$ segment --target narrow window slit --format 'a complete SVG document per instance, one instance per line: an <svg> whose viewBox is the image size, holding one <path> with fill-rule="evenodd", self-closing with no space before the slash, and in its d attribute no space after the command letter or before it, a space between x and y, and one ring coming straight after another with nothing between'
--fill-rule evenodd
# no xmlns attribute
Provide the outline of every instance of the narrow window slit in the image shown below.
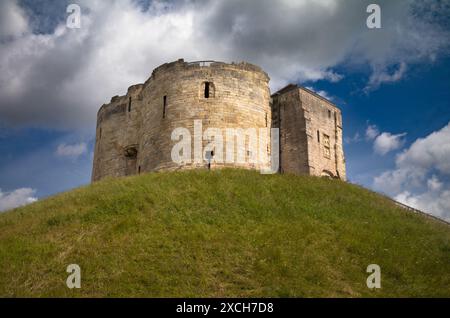
<svg viewBox="0 0 450 318"><path fill-rule="evenodd" d="M206 82L205 85L204 97L206 98L210 98L210 83L208 82Z"/></svg>
<svg viewBox="0 0 450 318"><path fill-rule="evenodd" d="M166 116L166 112L167 100L167 96L164 96L163 99L163 118L167 117Z"/></svg>

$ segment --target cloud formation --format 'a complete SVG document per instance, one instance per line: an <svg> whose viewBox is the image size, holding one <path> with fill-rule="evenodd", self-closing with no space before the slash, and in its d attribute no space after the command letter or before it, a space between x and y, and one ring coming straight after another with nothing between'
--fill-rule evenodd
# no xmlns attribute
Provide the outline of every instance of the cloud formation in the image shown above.
<svg viewBox="0 0 450 318"><path fill-rule="evenodd" d="M359 132L357 132L352 136L354 137L344 137L344 143L347 144L356 143L361 141L361 137Z"/></svg>
<svg viewBox="0 0 450 318"><path fill-rule="evenodd" d="M392 83L400 81L404 76L406 72L407 68L407 63L401 62L397 69L392 72L393 73L388 73L388 70L384 69L383 67L379 68L380 67L375 67L367 85L364 90L367 93L376 89L380 87L381 84L386 83Z"/></svg>
<svg viewBox="0 0 450 318"><path fill-rule="evenodd" d="M388 132L383 132L375 138L375 140L373 146L375 153L379 154L380 155L384 155L390 152L398 149L402 147L404 143L404 141L403 137L406 136L406 133L398 134L392 134Z"/></svg>
<svg viewBox="0 0 450 318"><path fill-rule="evenodd" d="M374 140L380 133L377 126L375 125L368 125L368 126L365 133L366 139L367 140Z"/></svg>
<svg viewBox="0 0 450 318"><path fill-rule="evenodd" d="M0 188L0 212L2 212L22 206L37 201L37 197L34 197L36 191L34 189L26 188L21 188L15 190L11 192L2 192Z"/></svg>
<svg viewBox="0 0 450 318"><path fill-rule="evenodd" d="M397 134L393 134L389 132L381 132L377 126L372 124L368 124L365 133L365 141L373 141L373 149L376 154L381 155L385 155L389 152L400 149L404 145L406 133Z"/></svg>
<svg viewBox="0 0 450 318"><path fill-rule="evenodd" d="M28 22L26 18L25 13L18 5L16 0L11 1L0 1L0 42L2 41L11 40L18 36L23 35L28 29Z"/></svg>
<svg viewBox="0 0 450 318"><path fill-rule="evenodd" d="M78 0L82 10L82 29L70 30L62 22L46 32L38 24L32 6L24 10L17 1L9 0L1 3L0 78L0 118L8 125L64 129L77 129L94 126L97 109L112 96L125 93L127 87L146 80L154 68L163 63L183 57L188 60L216 59L228 62L246 60L261 66L270 74L272 90L291 82L313 81L322 79L334 82L343 78L335 69L349 66L349 69L368 68L372 72L367 86L374 89L383 83L401 80L410 64L433 61L448 52L450 35L448 30L439 25L440 17L450 14L450 8L438 4L430 9L420 1L378 1L382 9L383 29L369 30L366 26L366 7L372 1L350 0L344 2L336 0L274 0L242 1L233 0L177 1L173 2L151 1L148 7L141 6L142 1L122 0ZM66 14L62 9L54 21L63 21ZM428 8L427 15L422 14L424 7ZM39 2L50 7L51 3Z"/></svg>
<svg viewBox="0 0 450 318"><path fill-rule="evenodd" d="M330 101L333 101L334 99L334 97L330 95L327 91L321 90L317 90L312 87L308 86L306 88L312 91L326 99Z"/></svg>
<svg viewBox="0 0 450 318"><path fill-rule="evenodd" d="M76 158L85 153L87 153L87 144L83 142L81 143L69 145L63 143L63 144L58 145L57 149L56 150L56 154L57 156L66 157L71 157Z"/></svg>
<svg viewBox="0 0 450 318"><path fill-rule="evenodd" d="M431 134L424 138L418 139L407 149L397 156L396 161L396 168L385 172L374 178L374 187L378 190L390 195L401 202L437 216L446 219L450 221L450 123L442 129Z"/></svg>

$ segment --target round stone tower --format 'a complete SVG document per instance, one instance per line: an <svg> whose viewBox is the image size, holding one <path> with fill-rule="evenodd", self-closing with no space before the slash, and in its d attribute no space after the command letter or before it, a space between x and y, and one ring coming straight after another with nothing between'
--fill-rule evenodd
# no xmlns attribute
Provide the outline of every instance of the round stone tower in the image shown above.
<svg viewBox="0 0 450 318"><path fill-rule="evenodd" d="M270 92L268 84L269 76L258 67L247 63L234 63L230 64L210 61L189 63L179 60L175 62L165 64L155 69L150 77L145 83L130 87L126 95L113 97L110 103L101 107L97 120L97 132L92 179L95 181L108 176L123 176L153 171L198 168L216 168L228 166L256 169L268 168L270 164L247 159L256 155L249 151L248 138L241 144L235 142L231 151L235 159L230 161L225 158L230 149L223 149L223 160L207 160L215 157L220 151L211 149L205 157L204 150L200 159L195 157L194 143L200 144L202 150L212 141L202 134L206 131L220 131L223 135L223 146L227 147L226 131L230 129L247 131L253 129L258 133L259 129L270 129L271 123ZM189 131L192 138L192 161L181 165L173 160L172 153L175 143L173 133L178 127ZM242 152L246 160L240 161L236 159ZM268 156L270 150L268 145L264 150Z"/></svg>

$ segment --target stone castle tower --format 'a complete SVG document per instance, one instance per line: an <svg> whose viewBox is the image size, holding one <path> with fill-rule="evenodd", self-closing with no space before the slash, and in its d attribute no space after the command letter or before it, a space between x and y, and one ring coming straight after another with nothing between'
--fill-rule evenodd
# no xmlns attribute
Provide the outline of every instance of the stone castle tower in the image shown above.
<svg viewBox="0 0 450 318"><path fill-rule="evenodd" d="M199 168L237 167L251 169L263 169L271 167L269 163L248 160L254 155L249 149L249 141L233 146L233 155L243 154L245 160L237 162L214 162L215 150L197 160L181 165L173 160L171 155L175 142L172 135L176 128L182 127L194 134L194 141L205 147L209 143L203 136L197 137L195 123L201 123L202 130L215 129L268 129L267 144L263 151L270 156L272 152L270 144L270 128L279 128L279 149L274 151L279 151L279 172L335 177L346 180L345 163L342 142L342 119L340 110L329 101L309 90L295 85L290 85L270 96L269 76L257 66L246 63L231 64L209 61L188 63L181 60L159 66L145 83L131 86L126 95L113 97L110 103L102 106L98 111L92 180L96 181L106 177L118 177L154 171Z"/></svg>

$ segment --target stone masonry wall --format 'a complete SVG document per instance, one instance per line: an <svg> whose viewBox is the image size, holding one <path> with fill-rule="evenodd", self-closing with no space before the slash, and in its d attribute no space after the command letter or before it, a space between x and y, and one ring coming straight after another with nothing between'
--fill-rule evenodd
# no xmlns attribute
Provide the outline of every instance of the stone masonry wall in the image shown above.
<svg viewBox="0 0 450 318"><path fill-rule="evenodd" d="M305 127L305 114L304 110L301 106L299 92L298 88L289 85L286 89L279 92L273 96L273 105L272 105L274 121L273 126L280 129L280 172L286 172L298 174L309 174L309 170L307 141Z"/></svg>
<svg viewBox="0 0 450 318"><path fill-rule="evenodd" d="M194 137L194 120L202 120L203 131L211 127L220 129L231 128L270 128L271 118L269 82L267 74L257 67L248 63L230 64L215 62L203 67L200 63L188 63L180 60L175 62L162 65L153 71L152 75L146 83L130 87L126 96L114 97L109 105L103 105L99 112L92 181L109 176L122 176L145 172L162 170L187 169L206 166L206 162L189 164L181 167L172 161L171 152L175 142L170 139L174 128L183 127L188 129ZM212 169L224 166L236 166L252 169L269 168L256 163L238 163L230 164L213 162ZM210 83L210 98L204 98L204 83ZM253 154L247 152L247 148L239 150L236 143L234 151L236 157L238 150L246 153L246 159ZM203 146L209 143L206 139L202 141ZM266 153L271 153L269 147ZM226 140L224 135L224 145Z"/></svg>
<svg viewBox="0 0 450 318"><path fill-rule="evenodd" d="M299 90L302 107L305 111L306 127L306 134L308 138L308 159L311 175L338 177L346 181L345 161L342 142L342 118L341 111L335 106L327 100L304 88L300 88Z"/></svg>
<svg viewBox="0 0 450 318"><path fill-rule="evenodd" d="M273 100L272 110L274 114L279 114L272 125L280 128L281 138L280 143L281 171L289 173L336 177L346 180L345 161L342 143L342 118L341 111L332 103L308 89L294 85L289 85L272 96Z"/></svg>
<svg viewBox="0 0 450 318"><path fill-rule="evenodd" d="M150 78L143 84L134 85L129 88L126 95L113 97L109 103L102 106L98 113L92 180L96 181L106 177L118 177L153 171L183 169L206 168L206 159L181 166L171 160L172 147L178 142L170 139L175 128L185 128L189 130L194 144L194 120L200 120L203 127L198 141L205 147L210 141L202 139L202 133L209 128L219 128L223 133L224 148L228 145L224 129L231 128L280 128L280 172L346 178L344 153L342 143L342 118L340 110L330 102L311 91L295 85L289 85L271 97L268 83L270 78L258 67L248 63L230 64L218 62L198 62L188 63L182 60L162 65L154 70ZM245 153L245 162L237 163L226 163L214 162L215 156L210 168L219 168L227 166L251 169L260 169L269 168L270 164L250 163L249 158L257 155L248 150L248 141L239 148L234 138L235 146L232 151L236 159L238 152ZM270 134L266 141L269 145L264 151L270 156ZM209 85L209 97L205 98L205 85ZM221 149L225 160L225 149ZM195 154L192 148L192 160Z"/></svg>

